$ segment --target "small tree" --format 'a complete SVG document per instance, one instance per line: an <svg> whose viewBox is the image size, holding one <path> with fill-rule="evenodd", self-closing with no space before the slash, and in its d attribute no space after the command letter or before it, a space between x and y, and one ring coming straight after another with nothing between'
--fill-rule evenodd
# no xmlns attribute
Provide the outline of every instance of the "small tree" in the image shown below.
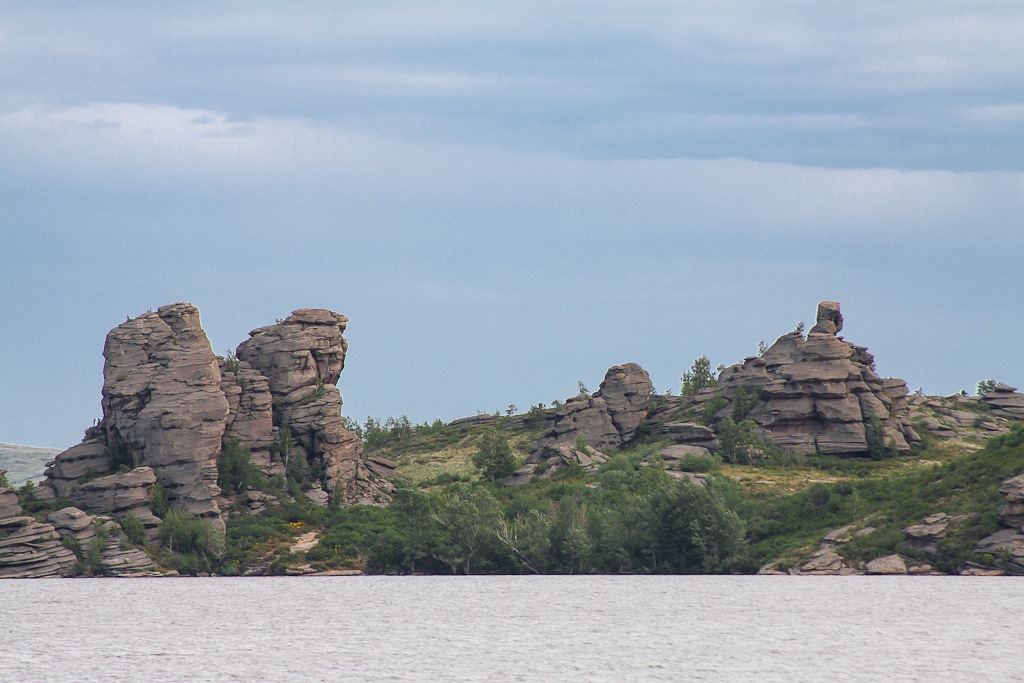
<svg viewBox="0 0 1024 683"><path fill-rule="evenodd" d="M683 396L694 396L702 390L717 386L717 379L711 368L711 364L709 359L705 354L693 361L690 371L683 373L681 377L682 384L680 394Z"/></svg>
<svg viewBox="0 0 1024 683"><path fill-rule="evenodd" d="M977 392L980 396L994 391L997 386L1003 386L1002 382L992 379L978 381L977 388Z"/></svg>
<svg viewBox="0 0 1024 683"><path fill-rule="evenodd" d="M515 471L517 463L507 440L494 429L489 429L482 434L477 446L477 451L473 458L473 464L480 470L483 477L489 480L496 481L505 479Z"/></svg>

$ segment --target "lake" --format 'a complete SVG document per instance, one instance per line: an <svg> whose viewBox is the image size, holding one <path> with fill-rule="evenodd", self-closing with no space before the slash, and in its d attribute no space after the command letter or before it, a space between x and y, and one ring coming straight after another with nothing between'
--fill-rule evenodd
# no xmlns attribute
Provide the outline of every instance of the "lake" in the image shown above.
<svg viewBox="0 0 1024 683"><path fill-rule="evenodd" d="M366 577L94 579L0 581L0 680L5 681L476 681L934 681L1021 680L1023 667L1024 581L1012 578L940 577L613 576Z"/></svg>

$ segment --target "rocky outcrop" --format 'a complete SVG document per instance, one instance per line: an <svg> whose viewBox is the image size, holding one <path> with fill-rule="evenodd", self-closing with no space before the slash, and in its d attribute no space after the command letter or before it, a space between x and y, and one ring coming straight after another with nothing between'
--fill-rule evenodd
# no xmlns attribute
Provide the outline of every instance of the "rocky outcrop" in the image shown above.
<svg viewBox="0 0 1024 683"><path fill-rule="evenodd" d="M513 473L506 481L506 485L513 486L525 484L535 480L547 479L562 471L575 465L590 473L596 472L602 464L609 460L608 456L603 453L589 448L585 449L579 449L570 444L557 444L549 448L546 459L539 463L528 463Z"/></svg>
<svg viewBox="0 0 1024 683"><path fill-rule="evenodd" d="M87 433L84 441L57 455L45 471L46 485L54 490L57 496L66 498L77 485L78 480L108 473L112 470L112 460L102 431L92 427Z"/></svg>
<svg viewBox="0 0 1024 683"><path fill-rule="evenodd" d="M108 334L104 350L103 420L107 444L114 449L125 449L134 466L149 466L163 486L173 509L219 522L217 466L229 405L220 387L221 377L218 362L200 322L198 309L190 303L179 303L162 307L121 324Z"/></svg>
<svg viewBox="0 0 1024 683"><path fill-rule="evenodd" d="M524 466L507 481L511 486L527 483L542 473L547 476L574 463L582 464L584 468L593 467L592 458L576 446L578 440L582 440L589 448L599 451L618 448L632 439L646 416L653 387L647 372L634 362L609 368L598 391L592 395L582 393L566 401L554 416L553 426L542 435L533 448Z"/></svg>
<svg viewBox="0 0 1024 683"><path fill-rule="evenodd" d="M149 491L155 481L162 485L173 509L207 519L223 530L217 467L225 448L235 442L251 452L252 462L268 477L285 474L289 462L305 473L317 468L324 484L313 497L338 495L344 504L385 502L392 487L387 478L399 475L387 459L364 461L359 437L344 428L340 412L342 401L336 385L344 364L347 346L344 336L346 317L323 309L300 309L280 323L252 331L248 340L226 358L215 357L194 305L179 302L128 320L109 332L104 349L103 418L87 431L83 442L57 455L47 468L45 482L32 493L39 502L68 497L90 511L116 515L134 514L145 524L154 540L158 522L149 509ZM136 469L124 475L125 468L145 468L146 475ZM265 501L251 501L255 507L263 507Z"/></svg>
<svg viewBox="0 0 1024 683"><path fill-rule="evenodd" d="M1024 512L1024 474L1004 480L998 490L1003 496L1004 501L997 509L1000 521L1007 527L979 541L974 548L974 553L993 556L995 566L1008 573L1017 575L1024 574Z"/></svg>
<svg viewBox="0 0 1024 683"><path fill-rule="evenodd" d="M11 487L0 488L0 578L40 578L66 576L71 574L77 559L74 553L62 543L61 538L52 524L37 522L34 518L24 515L16 494Z"/></svg>
<svg viewBox="0 0 1024 683"><path fill-rule="evenodd" d="M160 520L151 510L152 489L157 480L152 468L140 467L125 473L110 475L83 484L70 494L70 499L77 505L95 512L122 517L132 514L142 523L151 541L158 541Z"/></svg>
<svg viewBox="0 0 1024 683"><path fill-rule="evenodd" d="M719 451L720 445L714 431L709 427L691 422L669 422L659 426L659 433L677 444L697 447L712 451Z"/></svg>
<svg viewBox="0 0 1024 683"><path fill-rule="evenodd" d="M327 491L347 504L385 502L394 486L380 474L384 466L377 462L372 471L364 461L361 441L356 435L345 429L341 415L342 399L336 385L344 365L348 345L343 335L348 320L345 316L322 309L300 309L278 324L252 330L249 339L238 346L236 357L267 379L274 419L278 426L273 434L283 463L294 461L307 468L318 466L323 473Z"/></svg>
<svg viewBox="0 0 1024 683"><path fill-rule="evenodd" d="M235 439L250 450L252 461L267 477L285 473L282 458L272 451L274 440L274 430L272 404L273 398L269 388L269 380L246 362L235 358L218 358L221 377L220 387L227 400L229 409L222 444L225 448Z"/></svg>
<svg viewBox="0 0 1024 683"><path fill-rule="evenodd" d="M980 396L979 400L990 409L992 415L1012 420L1024 420L1024 395L1017 393L1017 388L1006 385L997 385L990 390Z"/></svg>
<svg viewBox="0 0 1024 683"><path fill-rule="evenodd" d="M751 357L722 371L716 388L730 403L715 416L716 420L733 414L737 396L756 396L757 400L746 416L757 424L762 434L784 449L842 455L861 455L867 453L874 419L881 425L881 442L898 451L906 451L918 437L910 423L906 383L897 379L883 379L875 373L873 356L864 348L845 341L836 335L843 323L837 302L821 302L818 309L818 321L805 338L801 332L795 331L782 336L761 356Z"/></svg>
<svg viewBox="0 0 1024 683"><path fill-rule="evenodd" d="M955 520L945 513L939 512L925 517L921 524L912 525L903 530L904 538L903 546L909 550L915 550L931 554L938 553L938 544L946 535L950 522Z"/></svg>

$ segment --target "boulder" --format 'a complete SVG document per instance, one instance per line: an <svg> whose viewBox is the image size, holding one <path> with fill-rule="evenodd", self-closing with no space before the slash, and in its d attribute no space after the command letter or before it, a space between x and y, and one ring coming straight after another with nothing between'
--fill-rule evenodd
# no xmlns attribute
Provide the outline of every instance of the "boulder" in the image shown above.
<svg viewBox="0 0 1024 683"><path fill-rule="evenodd" d="M866 574L881 575L904 575L908 573L907 567L902 557L896 554L891 555L869 561L865 567Z"/></svg>
<svg viewBox="0 0 1024 683"><path fill-rule="evenodd" d="M938 549L937 545L940 540L945 537L951 519L946 513L935 513L924 518L922 523L905 528L903 532L905 539L902 545L908 549L917 550L928 553L936 553Z"/></svg>
<svg viewBox="0 0 1024 683"><path fill-rule="evenodd" d="M906 383L899 379L881 379L874 371L874 358L865 348L850 343L835 335L844 325L838 302L825 301L819 304L816 323L805 337L798 331L782 335L761 357L751 357L722 371L718 380L718 391L730 402L716 417L732 414L734 402L741 393L749 397L756 393L758 400L745 417L755 422L761 436L788 450L841 455L866 455L876 419L881 431L881 441L899 452L908 451L911 443L920 440L911 425Z"/></svg>
<svg viewBox="0 0 1024 683"><path fill-rule="evenodd" d="M1024 474L1005 480L999 487L999 492L1003 495L1004 503L997 508L997 512L1004 526L1020 529L1024 526Z"/></svg>
<svg viewBox="0 0 1024 683"><path fill-rule="evenodd" d="M566 401L555 414L552 426L538 439L526 461L526 465L508 479L509 486L524 484L540 476L550 477L557 471L575 462L589 468L592 464L586 452L575 447L580 439L601 457L607 459L600 451L618 448L632 439L646 416L653 386L647 373L635 362L609 368L598 391L592 395L582 393Z"/></svg>

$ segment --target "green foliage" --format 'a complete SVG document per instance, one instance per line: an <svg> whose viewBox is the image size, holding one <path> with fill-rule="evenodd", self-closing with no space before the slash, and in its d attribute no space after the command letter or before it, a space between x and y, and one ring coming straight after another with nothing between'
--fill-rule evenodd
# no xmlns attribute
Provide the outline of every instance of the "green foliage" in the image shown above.
<svg viewBox="0 0 1024 683"><path fill-rule="evenodd" d="M100 564L102 560L102 555L107 543L109 536L107 529L98 525L96 527L96 534L90 541L82 560L86 573L93 575L103 572Z"/></svg>
<svg viewBox="0 0 1024 683"><path fill-rule="evenodd" d="M166 492L159 481L153 485L151 492L151 509L157 517L163 518L168 514L170 507Z"/></svg>
<svg viewBox="0 0 1024 683"><path fill-rule="evenodd" d="M733 463L748 465L761 462L778 453L779 449L774 445L763 440L756 431L757 424L750 420L735 421L732 417L726 417L719 423L717 436L721 447L720 454L723 460Z"/></svg>
<svg viewBox="0 0 1024 683"><path fill-rule="evenodd" d="M996 387L1004 384L1003 382L992 379L986 379L978 382L977 387L977 395L983 395L994 391Z"/></svg>
<svg viewBox="0 0 1024 683"><path fill-rule="evenodd" d="M342 422L343 428L353 433L362 441L365 439L363 427L355 419L350 416L342 416Z"/></svg>
<svg viewBox="0 0 1024 683"><path fill-rule="evenodd" d="M0 469L0 488L10 487L9 481L6 475L7 471L3 469Z"/></svg>
<svg viewBox="0 0 1024 683"><path fill-rule="evenodd" d="M728 400L719 393L717 391L711 398L704 403L701 414L700 419L704 424L709 426L713 424L715 420L715 416L724 408L728 405Z"/></svg>
<svg viewBox="0 0 1024 683"><path fill-rule="evenodd" d="M200 571L209 572L216 570L226 553L226 538L207 520L171 511L164 518L159 531L161 539L166 546L168 555L166 562L182 573L193 574Z"/></svg>
<svg viewBox="0 0 1024 683"><path fill-rule="evenodd" d="M507 439L494 429L487 429L481 436L477 445L477 450L472 459L474 466L478 468L484 478L493 481L500 481L505 479L513 473L517 466L517 461L508 443Z"/></svg>
<svg viewBox="0 0 1024 683"><path fill-rule="evenodd" d="M241 370L241 362L237 357L235 351L229 348L225 352L225 369L229 372L236 374Z"/></svg>
<svg viewBox="0 0 1024 683"><path fill-rule="evenodd" d="M580 451L587 454L590 454L590 449L585 439L581 433L576 438L574 444L575 450Z"/></svg>
<svg viewBox="0 0 1024 683"><path fill-rule="evenodd" d="M694 361L689 371L683 373L681 377L681 384L680 396L693 396L705 389L714 388L717 384L717 380L716 375L712 372L710 360L705 354Z"/></svg>
<svg viewBox="0 0 1024 683"><path fill-rule="evenodd" d="M739 387L733 400L733 408L732 417L734 421L739 422L746 418L755 405L760 402L760 395L756 390L749 394L741 387Z"/></svg>
<svg viewBox="0 0 1024 683"><path fill-rule="evenodd" d="M720 461L716 456L709 454L704 455L698 454L688 453L679 460L678 466L681 471L695 473L702 473L719 471L720 466Z"/></svg>
<svg viewBox="0 0 1024 683"><path fill-rule="evenodd" d="M256 466L252 463L250 450L242 446L238 438L232 438L224 449L218 465L218 486L227 494L240 492L249 487L259 487L263 482L262 474Z"/></svg>
<svg viewBox="0 0 1024 683"><path fill-rule="evenodd" d="M148 542L148 537L144 526L134 513L130 512L119 522L126 538L132 543L139 546L145 546Z"/></svg>

